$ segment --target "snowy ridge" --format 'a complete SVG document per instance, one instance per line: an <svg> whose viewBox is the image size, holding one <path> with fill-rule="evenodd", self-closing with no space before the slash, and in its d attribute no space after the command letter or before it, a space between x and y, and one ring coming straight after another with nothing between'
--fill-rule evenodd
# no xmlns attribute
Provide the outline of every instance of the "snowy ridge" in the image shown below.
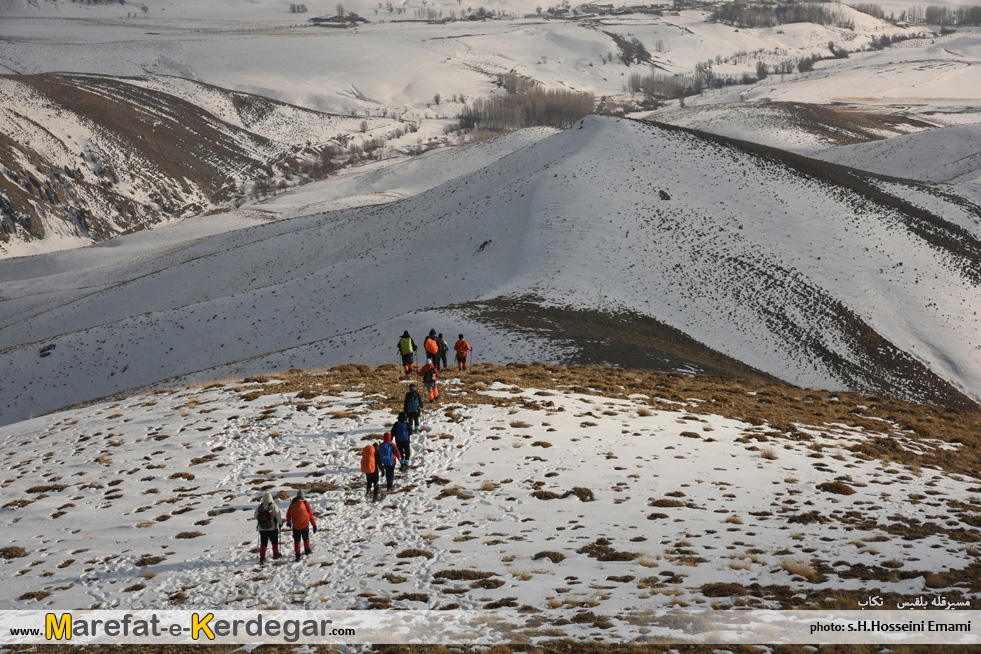
<svg viewBox="0 0 981 654"><path fill-rule="evenodd" d="M970 232L883 190L853 170L687 131L592 116L581 125L522 148L482 168L395 204L306 216L161 247L139 234L112 244L137 254L107 269L71 253L0 263L0 288L6 310L0 328L0 374L11 381L0 392L5 421L193 373L247 374L276 367L314 367L347 362L388 363L398 333L464 323L482 331L481 300L533 296L541 309L569 307L645 316L682 331L699 343L761 371L803 386L853 389L966 407L981 397L978 317L962 309L977 296L980 243ZM509 361L516 355L511 343L526 339L519 314L479 340L484 360ZM930 200L977 223L979 208L932 195ZM563 349L593 347L585 343L564 342ZM550 339L539 331L529 343Z"/></svg>

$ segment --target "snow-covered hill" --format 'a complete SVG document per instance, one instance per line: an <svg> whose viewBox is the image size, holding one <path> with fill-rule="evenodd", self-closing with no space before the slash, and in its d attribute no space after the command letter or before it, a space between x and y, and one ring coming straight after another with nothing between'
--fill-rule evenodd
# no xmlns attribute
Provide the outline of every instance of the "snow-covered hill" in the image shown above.
<svg viewBox="0 0 981 654"><path fill-rule="evenodd" d="M972 124L944 128L921 134L913 134L873 143L859 144L839 148L817 155L820 159L889 176L948 184L977 202L981 200L981 125Z"/></svg>
<svg viewBox="0 0 981 654"><path fill-rule="evenodd" d="M254 181L272 174L269 181L297 184L304 164L320 163L321 153L329 146L342 154L349 138L356 144L366 139L391 137L406 127L393 119L329 115L177 78L136 78L123 80L89 75L0 76L0 165L0 254L28 254L91 243L227 205L233 197L252 190Z"/></svg>
<svg viewBox="0 0 981 654"><path fill-rule="evenodd" d="M521 607L552 622L567 613L596 626L593 639L623 641L645 633L630 614L657 608L857 608L871 593L893 604L925 593L974 606L980 599L976 564L979 494L976 472L976 422L891 401L612 369L479 365L468 375L449 374L439 407L426 407L412 446L412 467L376 505L364 496L359 452L389 429L407 385L395 367L344 366L325 372L285 374L156 393L67 411L0 428L0 457L5 468L0 523L4 531L1 609L280 608L310 609L389 608L487 609ZM262 492L272 491L283 511L300 488L310 499L319 523L312 555L294 563L291 542L283 547L288 558L259 567L253 510Z"/></svg>
<svg viewBox="0 0 981 654"><path fill-rule="evenodd" d="M590 117L578 125L398 203L329 213L315 213L201 239L175 228L173 242L161 248L163 234L126 236L96 249L0 262L0 293L4 297L0 341L0 405L5 423L81 401L172 378L203 379L280 368L391 361L396 338L405 328L420 338L432 325L452 336L459 331L473 333L485 360L592 360L675 369L727 369L733 375L761 371L800 385L861 390L961 406L981 400L981 333L973 306L978 292L980 208L924 186L864 176L850 169L687 131L612 118ZM688 353L665 363L662 343L683 338ZM589 331L590 317L613 321L599 333ZM726 368L723 356L743 367Z"/></svg>

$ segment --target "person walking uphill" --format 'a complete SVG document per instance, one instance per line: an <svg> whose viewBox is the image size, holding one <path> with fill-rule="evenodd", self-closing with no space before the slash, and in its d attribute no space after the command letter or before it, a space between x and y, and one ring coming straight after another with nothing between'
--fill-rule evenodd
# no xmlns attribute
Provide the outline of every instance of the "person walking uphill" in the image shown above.
<svg viewBox="0 0 981 654"><path fill-rule="evenodd" d="M419 431L420 427L419 421L423 406L421 396L417 390L415 384L409 384L409 390L405 396L403 407L403 412L406 414L409 421L410 431Z"/></svg>
<svg viewBox="0 0 981 654"><path fill-rule="evenodd" d="M438 360L439 346L435 329L431 329L427 337L424 342L424 348L427 354L427 359L431 360L438 370Z"/></svg>
<svg viewBox="0 0 981 654"><path fill-rule="evenodd" d="M403 470L409 467L411 454L410 437L411 430L407 421L407 416L405 412L398 413L397 422L391 427L391 433L401 456L401 466Z"/></svg>
<svg viewBox="0 0 981 654"><path fill-rule="evenodd" d="M368 445L363 448L362 453L361 470L366 476L366 496L372 495L373 500L377 502L379 498L379 488L378 484L379 478L380 467L377 445Z"/></svg>
<svg viewBox="0 0 981 654"><path fill-rule="evenodd" d="M271 542L273 551L273 559L280 559L282 556L279 549L279 533L282 523L282 517L279 509L270 491L266 491L262 497L261 501L254 514L260 536L259 560L260 564L265 564L267 548Z"/></svg>
<svg viewBox="0 0 981 654"><path fill-rule="evenodd" d="M406 330L404 331L398 343L397 347L401 356L402 365L404 370L404 373L407 377L414 366L414 358L417 347L413 340Z"/></svg>
<svg viewBox="0 0 981 654"><path fill-rule="evenodd" d="M299 489L287 512L286 523L287 528L292 528L294 544L295 560L300 562L301 556L300 542L303 541L304 547L303 553L308 555L312 553L309 530L312 525L314 535L317 533L317 525L311 506L304 496L303 490Z"/></svg>
<svg viewBox="0 0 981 654"><path fill-rule="evenodd" d="M427 364L416 372L423 377L423 381L427 389L429 401L433 401L438 398L439 394L437 383L440 376L438 369L431 359L427 359Z"/></svg>
<svg viewBox="0 0 981 654"><path fill-rule="evenodd" d="M460 370L466 370L467 366L467 355L473 349L464 338L463 334L459 334L459 338L454 347L456 353L456 361Z"/></svg>
<svg viewBox="0 0 981 654"><path fill-rule="evenodd" d="M447 359L447 354L449 349L449 345L444 338L442 333L437 335L438 355L438 367L440 370L444 369L448 366Z"/></svg>
<svg viewBox="0 0 981 654"><path fill-rule="evenodd" d="M392 492L394 485L394 469L400 457L399 451L397 447L392 441L392 434L386 432L384 436L384 441L379 447L379 457L386 474L387 491Z"/></svg>

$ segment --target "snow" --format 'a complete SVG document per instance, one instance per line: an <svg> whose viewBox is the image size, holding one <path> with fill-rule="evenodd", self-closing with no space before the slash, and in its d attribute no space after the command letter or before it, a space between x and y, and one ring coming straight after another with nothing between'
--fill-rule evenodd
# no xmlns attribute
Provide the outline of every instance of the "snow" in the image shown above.
<svg viewBox="0 0 981 654"><path fill-rule="evenodd" d="M514 607L585 606L608 616L672 606L728 606L733 599L706 597L700 589L710 583L785 585L792 590L862 589L866 582L837 576L841 563L947 571L972 564L971 549L943 532L907 540L884 532L892 516L954 524L962 517L943 497L977 503L975 480L852 456L848 448L876 437L875 433L837 425L799 425L807 440L789 440L770 429L716 416L691 414L683 407L650 410L644 400L474 383L451 372L439 408L424 411L424 430L413 436L413 468L397 475L395 489L374 505L363 496L359 450L387 430L395 416L385 400L322 378L318 397L301 402L292 394L272 393L242 402L260 383L223 383L133 397L57 413L0 428L0 457L8 471L0 520L10 544L27 552L0 567L5 592L0 609L143 608L366 608L374 601L400 608L479 608L506 598ZM258 567L252 512L263 489L278 493L284 512L296 484L322 484L306 490L320 525L311 557ZM911 596L924 591L922 577L875 582L875 593ZM616 550L635 553L633 560L600 562L581 549L603 538ZM785 569L793 560L832 565L813 583ZM479 587L470 580L446 578L445 571L487 572L492 582ZM815 486L842 480L856 493L836 496ZM455 399L471 394L500 399L498 404L458 404ZM621 622L606 638L623 639L635 628ZM802 520L788 528L788 518L806 514L821 516L828 522ZM574 489L587 489L593 496L547 499ZM883 423L883 433L906 444L894 425ZM430 553L428 558L398 556L414 548ZM753 607L775 606L773 599L757 599ZM535 557L542 552L557 552L563 560ZM859 514L865 522L852 525L846 517ZM23 598L38 591L51 593L40 599Z"/></svg>
<svg viewBox="0 0 981 654"><path fill-rule="evenodd" d="M841 377L830 362L814 357L812 347L826 348L861 367L866 365L835 305L838 301L883 336L974 399L981 398L981 326L976 315L963 311L976 303L977 282L961 253L940 250L909 226L894 207L865 205L865 199L762 157L686 134L617 119L590 117L579 127L542 139L540 131L476 151L477 162L457 166L464 174L399 202L330 213L312 213L285 196L281 210L291 218L190 240L177 230L175 244L166 247L168 228L152 235L135 234L80 253L0 262L0 293L6 299L0 341L0 374L11 382L0 389L5 422L175 377L262 372L270 364L313 368L345 362L388 363L393 335L457 323L462 318L452 305L515 295L537 295L543 305L622 310L655 317L730 356L802 386L844 388L864 382ZM366 174L365 189L424 188L411 166L403 177ZM491 339L481 339L485 361L514 361L512 338ZM978 216L941 197L928 200L941 216L956 210L977 234ZM339 188L322 185L325 201L349 196L358 183L341 180ZM895 394L915 394L915 381L889 373ZM135 253L108 267L97 259L118 246ZM466 156L466 150L430 158L439 167ZM761 189L746 186L754 178L769 179ZM40 347L57 346L49 356L39 357ZM812 333L815 345L799 337Z"/></svg>

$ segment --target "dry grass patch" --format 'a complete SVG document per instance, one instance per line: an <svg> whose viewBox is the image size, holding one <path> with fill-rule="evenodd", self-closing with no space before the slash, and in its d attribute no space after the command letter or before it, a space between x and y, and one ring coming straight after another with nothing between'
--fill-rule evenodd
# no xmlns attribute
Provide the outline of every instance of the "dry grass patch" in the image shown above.
<svg viewBox="0 0 981 654"><path fill-rule="evenodd" d="M155 565L164 561L167 558L163 556L156 556L148 554L145 554L135 561L135 566L143 567Z"/></svg>
<svg viewBox="0 0 981 654"><path fill-rule="evenodd" d="M181 539L191 539L199 537L204 535L204 533L199 531L184 531L177 534L174 538Z"/></svg>
<svg viewBox="0 0 981 654"><path fill-rule="evenodd" d="M396 555L397 558L411 558L422 557L427 559L431 559L433 557L433 553L425 550L417 549L410 549L404 550Z"/></svg>
<svg viewBox="0 0 981 654"><path fill-rule="evenodd" d="M838 481L831 482L827 482L819 484L815 487L819 490L835 494L844 495L851 495L857 493L854 489L846 484Z"/></svg>
<svg viewBox="0 0 981 654"><path fill-rule="evenodd" d="M532 560L548 559L553 563L559 563L567 557L563 554L555 551L543 551L535 554L532 558Z"/></svg>
<svg viewBox="0 0 981 654"><path fill-rule="evenodd" d="M792 575L796 575L802 577L807 580L813 582L818 579L818 574L811 562L801 558L785 558L780 560L779 566Z"/></svg>
<svg viewBox="0 0 981 654"><path fill-rule="evenodd" d="M52 595L52 593L48 591L33 591L25 593L18 597L18 600L26 601L27 600L34 600L39 601L44 599Z"/></svg>

